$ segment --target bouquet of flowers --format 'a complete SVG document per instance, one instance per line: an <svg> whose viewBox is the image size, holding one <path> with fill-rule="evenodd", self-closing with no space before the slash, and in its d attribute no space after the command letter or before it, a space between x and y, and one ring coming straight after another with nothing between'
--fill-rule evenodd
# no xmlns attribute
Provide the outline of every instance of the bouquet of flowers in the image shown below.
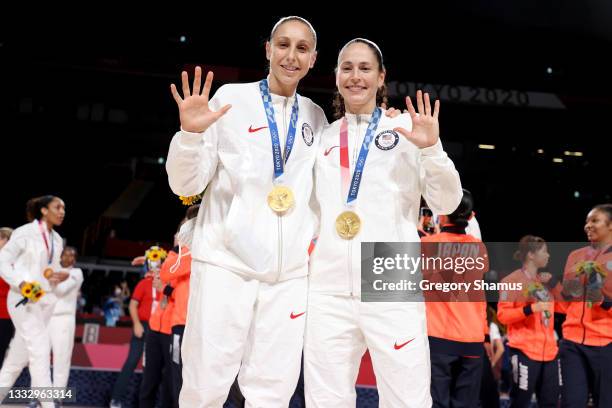
<svg viewBox="0 0 612 408"><path fill-rule="evenodd" d="M602 300L603 296L601 290L604 285L604 281L607 275L607 271L602 266L602 265L595 261L581 261L576 266L576 277L584 276L586 289L586 298L588 306L592 307L593 303Z"/></svg>
<svg viewBox="0 0 612 408"><path fill-rule="evenodd" d="M159 270L163 261L164 261L167 256L167 252L162 248L158 246L151 246L145 253L145 257L148 270Z"/></svg>
<svg viewBox="0 0 612 408"><path fill-rule="evenodd" d="M189 196L179 196L180 201L181 200L182 204L186 206L190 206L195 204L202 199L206 191L207 186L201 193L195 195Z"/></svg>
<svg viewBox="0 0 612 408"><path fill-rule="evenodd" d="M192 196L178 196L184 206L189 206L193 205L202 199L203 193Z"/></svg>
<svg viewBox="0 0 612 408"><path fill-rule="evenodd" d="M32 282L26 282L20 287L23 298L21 301L16 304L16 308L21 305L24 305L29 302L36 303L45 293L41 286L39 282L34 281Z"/></svg>
<svg viewBox="0 0 612 408"><path fill-rule="evenodd" d="M551 301L551 296L547 289L539 282L531 282L525 290L525 295L534 299L539 302L547 302ZM551 316L550 310L543 310L543 323L545 327L548 327Z"/></svg>

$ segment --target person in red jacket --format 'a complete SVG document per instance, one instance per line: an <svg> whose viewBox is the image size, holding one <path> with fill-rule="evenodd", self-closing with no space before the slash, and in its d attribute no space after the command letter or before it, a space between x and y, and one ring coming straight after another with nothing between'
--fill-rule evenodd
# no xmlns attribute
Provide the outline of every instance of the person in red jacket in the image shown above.
<svg viewBox="0 0 612 408"><path fill-rule="evenodd" d="M568 257L564 272L563 295L566 300L566 319L563 325L563 339L560 344L562 383L562 408L585 408L590 391L596 408L612 407L612 204L602 204L594 207L588 214L584 228L591 245L573 251Z"/></svg>
<svg viewBox="0 0 612 408"><path fill-rule="evenodd" d="M171 343L170 347L171 353L170 361L172 406L178 408L179 396L182 385L182 364L181 347L186 321L189 293L192 260L190 249L195 221L200 205L195 205L188 208L185 218L181 222L174 242L179 245L169 252L168 256L160 271L161 280L168 283L171 288L171 295L174 305L171 318Z"/></svg>
<svg viewBox="0 0 612 408"><path fill-rule="evenodd" d="M483 294L471 289L468 294L458 290L451 293L425 292L427 319L427 327L431 357L431 392L434 408L467 407L477 407L479 403L479 395L482 371L485 335L488 334L486 315L486 302ZM473 199L471 193L464 189L464 194L459 206L451 215L440 215L441 232L421 238L423 254L443 253L450 245L460 253L464 250L473 250L470 256L475 259L479 257L486 259L486 249L480 240L464 232L473 208ZM482 267L469 269L463 272L458 269L437 271L424 268L423 278L427 280L447 283L470 282L481 279L488 268L488 261Z"/></svg>
<svg viewBox="0 0 612 408"><path fill-rule="evenodd" d="M157 395L159 388L159 406L163 408L170 408L172 404L170 358L171 334L171 324L174 306L174 301L172 295L172 287L160 277L160 270L150 270L153 274L153 287L156 292L163 294L159 302L154 302L149 320L149 329L146 334L143 367L143 376L139 392L139 408L155 408ZM168 268L167 256L160 269Z"/></svg>
<svg viewBox="0 0 612 408"><path fill-rule="evenodd" d="M522 262L522 267L505 277L502 282L522 284L523 291L503 291L500 295L497 314L499 321L507 326L513 376L510 396L512 408L530 407L533 393L537 396L538 408L557 408L559 400L559 369L557 357L558 349L554 331L554 313L555 305L553 292L560 292L557 280L549 273L538 273L539 269L547 266L550 255L545 241L539 237L528 235L520 240L518 249L514 258Z"/></svg>
<svg viewBox="0 0 612 408"><path fill-rule="evenodd" d="M128 355L120 373L113 387L110 404L110 408L122 408L122 400L125 396L130 379L143 353L146 334L149 329L149 320L153 305L161 299L161 293L154 289L153 284L153 273L147 273L144 278L140 280L133 291L129 306L130 316L133 322L133 333L130 342Z"/></svg>

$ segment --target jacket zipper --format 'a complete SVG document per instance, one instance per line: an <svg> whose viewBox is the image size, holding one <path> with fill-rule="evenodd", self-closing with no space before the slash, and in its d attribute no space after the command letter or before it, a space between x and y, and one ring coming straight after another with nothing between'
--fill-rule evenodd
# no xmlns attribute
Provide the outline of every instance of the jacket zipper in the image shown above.
<svg viewBox="0 0 612 408"><path fill-rule="evenodd" d="M354 287L352 269L352 240L348 240L347 244L348 246L348 265L349 278L350 296L353 297L354 295Z"/></svg>
<svg viewBox="0 0 612 408"><path fill-rule="evenodd" d="M584 318L586 306L586 291L587 281L586 276L585 276L582 295L583 296L582 305L582 312L580 320L581 325L583 332L583 334L581 344L584 344L586 336L586 329L584 323Z"/></svg>
<svg viewBox="0 0 612 408"><path fill-rule="evenodd" d="M278 281L282 272L282 255L283 247L282 243L283 239L282 230L282 216L277 214L278 234L278 270L277 274L276 281ZM290 99L286 96L283 106L283 131L282 135L286 138L287 130L287 125L286 116L287 106ZM283 161L285 160L284 153L283 155L284 149L281 149L281 156ZM287 140L285 140L285 145L286 147ZM278 136L281 137L281 135Z"/></svg>
<svg viewBox="0 0 612 408"><path fill-rule="evenodd" d="M354 279L353 275L352 262L352 238L348 243L348 266L350 285L350 295L351 297L355 296ZM357 125L357 129L354 140L353 149L353 161L351 166L354 172L356 165L357 157L356 159L357 146L360 139L361 131L360 133L361 119L360 115L356 115Z"/></svg>
<svg viewBox="0 0 612 408"><path fill-rule="evenodd" d="M542 351L542 356L541 360L542 362L546 361L544 359L546 348L548 337L548 327L544 326L540 318L540 327L544 329L544 334L545 336ZM549 317L548 325L553 324L554 327L554 310L553 312L550 319Z"/></svg>
<svg viewBox="0 0 612 408"><path fill-rule="evenodd" d="M283 250L282 241L283 237L282 236L282 217L278 215L277 214L278 222L278 271L276 281L280 280L280 276L282 271L282 248Z"/></svg>

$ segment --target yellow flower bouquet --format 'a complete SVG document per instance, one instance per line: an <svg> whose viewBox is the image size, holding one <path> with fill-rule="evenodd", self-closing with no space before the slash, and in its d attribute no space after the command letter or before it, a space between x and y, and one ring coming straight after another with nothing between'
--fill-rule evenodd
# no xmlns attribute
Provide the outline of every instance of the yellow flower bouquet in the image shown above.
<svg viewBox="0 0 612 408"><path fill-rule="evenodd" d="M206 191L206 187L201 193L195 195L189 196L179 196L180 201L181 200L182 204L186 206L190 206L195 204L202 199Z"/></svg>
<svg viewBox="0 0 612 408"><path fill-rule="evenodd" d="M596 303L603 299L602 291L601 291L604 285L604 281L607 275L607 271L598 262L591 260L587 261L581 261L576 266L576 277L583 276L585 277L585 298L588 307L592 307Z"/></svg>
<svg viewBox="0 0 612 408"><path fill-rule="evenodd" d="M39 301L45 293L41 286L39 282L34 281L32 282L25 282L20 288L23 299L17 303L16 307L21 306L19 305L24 305L29 302L35 303Z"/></svg>
<svg viewBox="0 0 612 408"><path fill-rule="evenodd" d="M148 269L153 270L159 269L162 263L167 256L167 252L162 248L158 246L151 246L145 253L145 257Z"/></svg>

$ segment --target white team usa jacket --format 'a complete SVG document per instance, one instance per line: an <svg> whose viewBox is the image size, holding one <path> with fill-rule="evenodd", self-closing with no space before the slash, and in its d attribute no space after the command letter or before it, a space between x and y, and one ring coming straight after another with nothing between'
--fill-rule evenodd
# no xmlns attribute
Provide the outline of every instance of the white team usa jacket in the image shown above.
<svg viewBox="0 0 612 408"><path fill-rule="evenodd" d="M171 141L166 167L172 191L177 195L188 196L200 193L207 187L197 219L193 238L192 259L222 267L241 275L267 282L274 282L307 275L307 249L314 233L315 215L309 204L313 187L313 167L322 129L327 125L324 111L309 99L296 94L292 97L271 96L283 153L294 97L298 98L299 114L293 148L285 168L282 184L291 188L295 198L295 206L286 214L279 216L268 207L267 196L273 187L274 175L271 139L258 83L222 85L210 101L211 109L216 110L227 104L232 104L232 108L222 118L200 135L179 130Z"/></svg>
<svg viewBox="0 0 612 408"><path fill-rule="evenodd" d="M10 286L13 291L19 292L19 284L23 281L29 282L38 281L45 292L52 292L51 286L43 274L48 265L48 254L38 220L33 221L14 230L8 242L0 251L0 275ZM55 271L61 270L60 259L63 248L63 241L59 234L53 230L50 235L53 242L53 255L50 267ZM42 223L46 234L48 232L46 224ZM50 247L52 242L47 238ZM42 298L49 298L48 294Z"/></svg>
<svg viewBox="0 0 612 408"><path fill-rule="evenodd" d="M395 118L386 117L383 113L370 146L356 203L351 210L357 213L361 220L361 229L358 235L351 240L345 240L338 235L335 228L335 220L340 213L346 210L347 192L343 192L341 185L339 136L341 120L337 120L324 130L315 166L315 185L316 199L320 208L320 233L310 262L310 290L332 294L360 296L361 242L420 242L416 225L418 220L421 194L436 214L449 214L456 209L462 197L462 189L458 173L439 142L433 146L421 150L393 129L399 126L411 131L412 125L409 115L403 114ZM348 125L348 152L351 177L371 115L347 115Z"/></svg>
<svg viewBox="0 0 612 408"><path fill-rule="evenodd" d="M76 312L78 296L78 294L84 280L83 273L80 268L70 267L72 268L63 268L62 272L68 272L69 276L66 280L58 284L55 289L54 293L57 297L57 301L54 307L53 316L64 315L74 316Z"/></svg>

